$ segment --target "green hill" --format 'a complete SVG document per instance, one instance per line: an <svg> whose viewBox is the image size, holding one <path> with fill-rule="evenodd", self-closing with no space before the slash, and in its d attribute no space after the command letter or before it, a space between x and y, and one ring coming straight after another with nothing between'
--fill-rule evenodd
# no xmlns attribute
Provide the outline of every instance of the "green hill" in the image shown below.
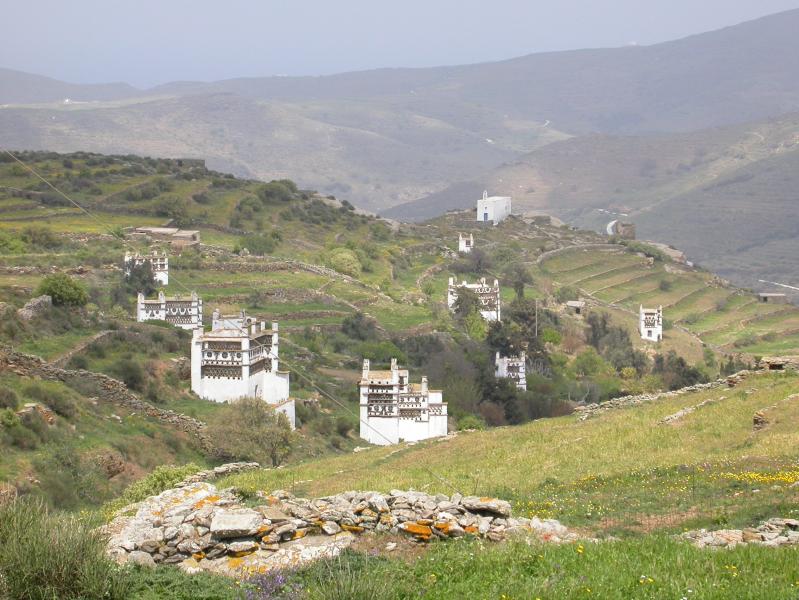
<svg viewBox="0 0 799 600"><path fill-rule="evenodd" d="M224 479L247 495L278 488L313 496L349 489L415 488L439 492L496 495L512 500L516 513L557 519L587 535L622 539L593 546L488 545L467 541L401 550L397 558L367 559L356 553L296 574L309 593L336 588L380 598L402 597L405 586L360 592L382 576L400 580L432 597L527 597L531 595L622 597L652 579L647 598L699 590L697 597L778 597L795 583L795 549L742 548L710 556L668 536L684 529L752 525L770 516L796 516L796 376L790 372L749 375L730 388L723 384L653 398L656 390L709 380L742 368L762 354L797 354L799 309L789 305L766 305L703 270L682 265L644 244L608 244L607 237L554 224L547 218L511 218L496 227L479 227L465 210L419 224L393 224L359 212L346 202L297 189L292 183L242 180L208 170L200 162L86 154L24 153L20 158L89 212L78 209L16 162L0 162L0 344L0 388L14 391L0 396L0 478L23 495L40 495L56 506L93 509L162 463L216 464L221 460L202 439L228 408L192 396L185 367L188 333L162 324L132 322L132 291L121 275L121 258L126 250L146 251L164 244L132 235L132 226L173 224L200 231L200 247L171 251L169 295L196 290L205 301L205 312L240 310L280 322L282 365L290 369L299 425L284 466ZM383 365L393 357L444 390L456 435L435 441L358 451L355 385L363 356ZM469 306L454 316L445 307L445 292L448 278L498 277L502 282L503 325L487 329ZM158 570L151 574L125 571L146 599L148 589L180 598L213 584L213 597L241 598L241 590L227 583ZM82 307L55 306L28 320L17 312L50 274L65 274L85 288L90 301ZM532 359L527 392L517 392L493 377L492 352L524 345ZM663 342L653 347L635 332L640 304L663 305L667 322ZM455 254L458 232L474 234L477 249L467 258ZM644 393L640 405L605 410L619 396ZM582 296L588 304L582 316L567 312L563 302ZM476 560L486 572L454 574L447 565L473 565ZM155 491L166 485L158 471L144 482ZM185 421L163 421L158 414L184 415ZM547 579L554 568L564 574L555 584ZM742 572L733 583L729 564ZM20 351L37 357L14 361ZM584 399L590 408L573 413Z"/></svg>

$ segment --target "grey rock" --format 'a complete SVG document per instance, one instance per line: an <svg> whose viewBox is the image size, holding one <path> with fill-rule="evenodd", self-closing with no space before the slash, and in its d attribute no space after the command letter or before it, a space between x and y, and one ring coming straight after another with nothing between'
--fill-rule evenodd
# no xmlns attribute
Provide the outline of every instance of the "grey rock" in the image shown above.
<svg viewBox="0 0 799 600"><path fill-rule="evenodd" d="M211 521L210 527L210 531L213 536L220 539L240 537L254 534L260 526L262 522L262 516L254 510L245 508L239 508L237 509L221 509L216 511Z"/></svg>
<svg viewBox="0 0 799 600"><path fill-rule="evenodd" d="M134 551L127 555L127 562L133 564L148 568L155 568L156 564L151 554L143 551Z"/></svg>

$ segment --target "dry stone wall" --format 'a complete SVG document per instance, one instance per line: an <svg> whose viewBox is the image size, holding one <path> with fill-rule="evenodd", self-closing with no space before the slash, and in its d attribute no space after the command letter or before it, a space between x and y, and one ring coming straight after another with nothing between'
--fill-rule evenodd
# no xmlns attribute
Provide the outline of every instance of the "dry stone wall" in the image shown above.
<svg viewBox="0 0 799 600"><path fill-rule="evenodd" d="M772 518L755 528L715 530L711 531L704 529L685 532L680 536L700 548L732 548L751 544L769 547L790 546L799 545L799 520L787 518Z"/></svg>
<svg viewBox="0 0 799 600"><path fill-rule="evenodd" d="M637 395L630 395L616 398L599 404L595 403L575 407L575 412L579 414L578 420L582 421L612 409L623 408L675 397L693 392L702 391L723 387L734 387L755 372L749 371L741 371L735 374L704 384L698 384L671 391Z"/></svg>
<svg viewBox="0 0 799 600"><path fill-rule="evenodd" d="M47 380L61 381L69 385L81 386L92 385L96 388L98 396L101 400L123 407L135 413L151 417L194 437L204 451L211 452L213 447L206 433L206 426L203 422L183 414L166 409L162 409L142 400L129 390L123 382L103 374L82 370L68 370L48 364L38 357L18 352L6 346L0 345L0 371L9 370L21 376L38 377Z"/></svg>
<svg viewBox="0 0 799 600"><path fill-rule="evenodd" d="M471 535L499 542L512 534L531 534L552 542L577 540L578 536L556 521L512 517L510 504L503 500L486 497L431 495L422 492L393 490L389 494L352 491L316 499L298 498L280 489L261 496L263 504L253 507L244 506L231 489L220 490L205 481L171 489L122 510L104 530L110 537L106 551L118 561L149 565L173 563L190 572L205 570L234 576L242 570L249 572L291 567L322 557L333 556L352 543L357 535L367 532L380 532L406 536L418 542Z"/></svg>

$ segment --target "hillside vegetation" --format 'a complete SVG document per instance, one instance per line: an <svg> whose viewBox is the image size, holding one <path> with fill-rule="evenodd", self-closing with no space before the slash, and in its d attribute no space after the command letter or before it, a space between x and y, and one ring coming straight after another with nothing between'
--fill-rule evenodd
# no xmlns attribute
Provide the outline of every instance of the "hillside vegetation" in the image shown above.
<svg viewBox="0 0 799 600"><path fill-rule="evenodd" d="M200 230L201 245L170 253L170 295L197 291L204 300L206 322L216 307L227 313L242 310L280 324L282 366L290 370L299 427L277 454L256 459L282 466L227 478L218 485L234 485L246 496L278 488L313 496L344 490L408 488L500 496L512 500L516 514L556 518L590 536L619 535L623 541L595 546L489 546L467 540L392 558L366 559L359 552L294 573L291 580L308 597L329 598L330 588L377 598L402 597L406 587L376 590L373 581L411 570L407 584L432 597L550 594L583 598L588 587L603 597L618 597L644 573L651 597L695 588L711 599L734 591L762 598L765 580L780 594L794 583L793 549L738 548L725 558L711 557L711 573L675 564L704 564L698 551L667 536L685 528L752 524L772 516L796 517L795 433L797 378L789 373L751 375L732 388L718 386L580 418L576 406L712 380L753 364L759 355L797 353L794 306L765 305L707 272L671 262L662 252L643 244L610 244L605 236L553 224L549 218L511 218L496 227L478 227L470 211L454 212L422 224L394 224L358 212L348 202L298 188L289 180L262 182L232 178L194 161L89 154L23 153L21 159L89 212L77 208L15 161L0 162L0 359L13 366L0 372L0 436L2 490L70 510L98 508L135 481L103 514L177 483L192 467L156 469L164 463L212 466L228 459L252 460L254 455L221 455L220 429L229 439L234 407L199 400L188 390L188 333L157 322L137 324L131 318L135 291L152 282L124 280L120 262L125 250L147 251L164 245L131 235L131 226L169 224ZM416 382L423 373L444 390L455 435L436 441L359 451L356 384L364 356L381 366L397 356ZM120 597L242 597L248 589L211 576L191 579L177 571L122 571L104 583ZM448 277L501 279L503 325L486 326L467 297L451 314L445 300ZM525 347L531 360L526 393L493 376L493 355ZM656 347L641 340L636 331L638 304L665 306L664 340ZM57 304L27 317L22 305L55 285ZM492 575L456 575L450 568L477 559ZM456 254L458 232L475 235L476 250L466 257ZM582 316L567 312L563 302L583 296L588 304ZM200 428L185 430L158 411L182 415ZM50 523L41 505L19 515ZM512 585L494 576L502 563L515 579ZM546 579L556 563L566 570L557 583ZM131 411L119 396L149 404ZM759 410L765 425L755 432L752 417ZM731 582L731 560L743 579ZM0 552L0 570L12 560Z"/></svg>

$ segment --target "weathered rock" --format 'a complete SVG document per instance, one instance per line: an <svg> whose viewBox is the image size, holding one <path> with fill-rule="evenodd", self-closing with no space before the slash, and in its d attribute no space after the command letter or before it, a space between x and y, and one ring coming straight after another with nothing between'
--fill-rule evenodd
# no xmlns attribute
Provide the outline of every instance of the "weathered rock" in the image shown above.
<svg viewBox="0 0 799 600"><path fill-rule="evenodd" d="M259 549L259 544L252 540L243 540L232 542L227 544L227 549L230 554L239 557L254 552Z"/></svg>
<svg viewBox="0 0 799 600"><path fill-rule="evenodd" d="M18 310L17 314L21 321L29 321L47 312L52 308L52 298L48 295L42 295L27 302L24 307Z"/></svg>
<svg viewBox="0 0 799 600"><path fill-rule="evenodd" d="M133 564L148 568L155 568L156 564L151 554L147 552L143 551L132 551L127 557L127 563Z"/></svg>
<svg viewBox="0 0 799 600"><path fill-rule="evenodd" d="M322 531L328 535L335 535L341 531L341 527L334 521L325 521L321 526Z"/></svg>
<svg viewBox="0 0 799 600"><path fill-rule="evenodd" d="M505 517L510 516L511 512L511 508L510 503L506 501L488 497L483 497L467 496L460 501L463 507L470 511L491 513Z"/></svg>
<svg viewBox="0 0 799 600"><path fill-rule="evenodd" d="M220 539L240 537L248 535L254 535L258 530L262 523L262 517L257 511L250 509L240 508L238 509L218 510L214 515L210 525L210 531L213 536Z"/></svg>

